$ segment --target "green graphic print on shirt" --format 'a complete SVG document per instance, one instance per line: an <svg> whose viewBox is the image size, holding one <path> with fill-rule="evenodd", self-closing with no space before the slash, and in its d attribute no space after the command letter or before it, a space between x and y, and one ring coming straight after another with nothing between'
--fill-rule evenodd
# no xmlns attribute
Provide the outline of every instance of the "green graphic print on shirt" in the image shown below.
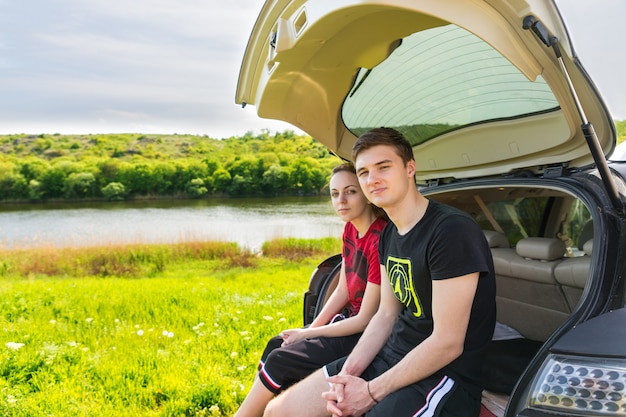
<svg viewBox="0 0 626 417"><path fill-rule="evenodd" d="M416 318L421 318L423 311L419 297L415 290L413 283L411 260L387 256L386 269L390 284L397 299L408 308Z"/></svg>

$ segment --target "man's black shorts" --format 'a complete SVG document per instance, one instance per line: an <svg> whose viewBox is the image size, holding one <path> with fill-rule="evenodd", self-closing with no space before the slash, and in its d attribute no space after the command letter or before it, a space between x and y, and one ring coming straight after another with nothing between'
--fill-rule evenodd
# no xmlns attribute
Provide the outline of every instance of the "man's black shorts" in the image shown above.
<svg viewBox="0 0 626 417"><path fill-rule="evenodd" d="M476 398L468 393L462 386L446 375L440 374L417 382L392 393L385 397L366 414L367 417L446 417L450 416L467 417L478 417L480 410L480 398ZM379 354L366 369L360 377L366 380L371 380L382 374L395 365L396 361ZM324 371L327 376L332 376L339 373L346 358L342 358L325 366Z"/></svg>

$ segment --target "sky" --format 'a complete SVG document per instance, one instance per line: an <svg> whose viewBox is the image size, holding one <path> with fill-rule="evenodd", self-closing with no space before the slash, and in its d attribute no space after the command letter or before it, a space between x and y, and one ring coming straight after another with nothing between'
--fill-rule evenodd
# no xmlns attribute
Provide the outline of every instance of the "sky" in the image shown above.
<svg viewBox="0 0 626 417"><path fill-rule="evenodd" d="M288 123L259 118L253 105L243 109L234 102L238 74L248 38L264 0L0 0L0 134L53 134L126 133L207 135L213 138L240 136L248 132L298 130ZM626 120L626 0L558 0L578 55L603 96L615 120Z"/></svg>

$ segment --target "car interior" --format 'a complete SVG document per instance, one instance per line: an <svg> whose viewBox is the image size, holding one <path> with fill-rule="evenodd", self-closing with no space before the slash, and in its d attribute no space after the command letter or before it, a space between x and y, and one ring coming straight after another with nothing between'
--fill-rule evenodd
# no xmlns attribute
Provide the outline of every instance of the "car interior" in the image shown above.
<svg viewBox="0 0 626 417"><path fill-rule="evenodd" d="M497 326L492 343L488 350L484 367L485 390L482 403L495 415L502 417L511 392L517 380L541 346L575 309L581 298L590 273L593 244L593 227L590 212L580 199L561 190L526 186L497 186L446 192L428 197L457 207L470 214L482 227L492 252L496 282Z"/></svg>

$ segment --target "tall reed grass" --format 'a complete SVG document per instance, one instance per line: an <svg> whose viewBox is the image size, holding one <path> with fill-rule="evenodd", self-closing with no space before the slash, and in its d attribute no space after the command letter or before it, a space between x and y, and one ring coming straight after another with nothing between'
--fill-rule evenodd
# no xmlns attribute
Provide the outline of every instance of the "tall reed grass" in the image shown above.
<svg viewBox="0 0 626 417"><path fill-rule="evenodd" d="M212 242L169 245L134 245L76 249L47 249L32 251L1 251L0 258L3 266L0 286L0 415L14 417L51 416L230 416L244 397L254 377L257 361L267 339L282 330L302 324L302 297L312 270L326 256L336 252L341 242L323 240L295 245L318 248L314 257L294 257L294 243L285 241L286 252L281 254L279 241L271 243L275 254L252 255L232 245Z"/></svg>
<svg viewBox="0 0 626 417"><path fill-rule="evenodd" d="M330 238L310 239L292 238L276 239L265 242L262 246L262 252L265 256L276 257L285 257L289 259L298 259L310 257L326 253L335 253L340 252L341 248L340 242L335 238Z"/></svg>

